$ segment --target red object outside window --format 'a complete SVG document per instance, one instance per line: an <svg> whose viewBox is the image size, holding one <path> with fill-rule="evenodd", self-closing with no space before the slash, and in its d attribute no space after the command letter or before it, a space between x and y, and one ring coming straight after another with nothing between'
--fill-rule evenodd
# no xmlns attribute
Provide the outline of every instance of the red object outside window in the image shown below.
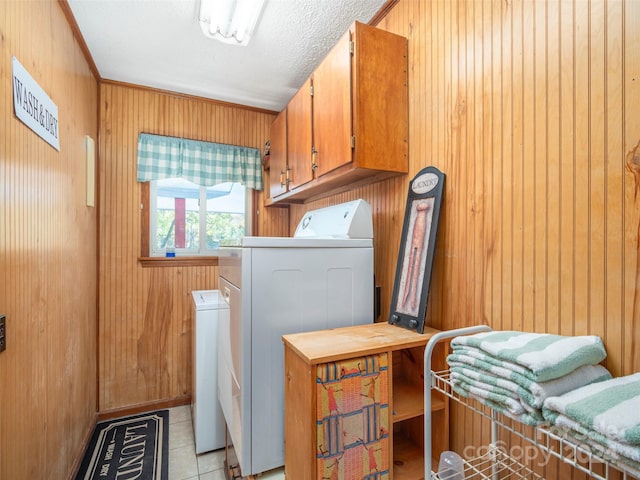
<svg viewBox="0 0 640 480"><path fill-rule="evenodd" d="M186 198L175 198L175 247L178 248L185 248L186 228Z"/></svg>

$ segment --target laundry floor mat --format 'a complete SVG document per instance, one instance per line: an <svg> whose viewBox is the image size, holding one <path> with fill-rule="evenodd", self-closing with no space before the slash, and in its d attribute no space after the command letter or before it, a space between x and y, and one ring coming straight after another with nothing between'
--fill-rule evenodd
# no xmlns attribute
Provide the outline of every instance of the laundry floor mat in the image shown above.
<svg viewBox="0 0 640 480"><path fill-rule="evenodd" d="M169 414L168 410L162 410L101 422L97 424L75 480L168 480L168 444Z"/></svg>

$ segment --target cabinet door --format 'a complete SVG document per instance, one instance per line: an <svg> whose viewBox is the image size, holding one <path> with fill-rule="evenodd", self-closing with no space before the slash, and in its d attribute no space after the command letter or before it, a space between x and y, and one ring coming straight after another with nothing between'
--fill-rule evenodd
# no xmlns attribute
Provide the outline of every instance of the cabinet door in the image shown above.
<svg viewBox="0 0 640 480"><path fill-rule="evenodd" d="M311 82L309 78L292 99L287 107L287 157L289 169L289 191L305 184L313 179L312 158L312 107Z"/></svg>
<svg viewBox="0 0 640 480"><path fill-rule="evenodd" d="M341 478L374 478L382 480L388 480L390 476L390 460L392 448L390 443L389 406L388 353L384 352L374 355L337 361L316 366L316 479Z"/></svg>
<svg viewBox="0 0 640 480"><path fill-rule="evenodd" d="M269 190L271 199L287 192L285 179L287 164L287 113L285 109L276 117L271 126L270 139L270 158L269 181Z"/></svg>
<svg viewBox="0 0 640 480"><path fill-rule="evenodd" d="M408 172L408 100L407 77L407 42L405 38L367 25L358 24L355 30L354 43L353 97L352 126L355 138L354 163L357 167L385 171Z"/></svg>
<svg viewBox="0 0 640 480"><path fill-rule="evenodd" d="M313 135L314 147L316 149L317 175L318 177L352 161L351 137L352 133L352 111L351 66L352 56L350 51L351 33L349 30L339 41L313 73Z"/></svg>

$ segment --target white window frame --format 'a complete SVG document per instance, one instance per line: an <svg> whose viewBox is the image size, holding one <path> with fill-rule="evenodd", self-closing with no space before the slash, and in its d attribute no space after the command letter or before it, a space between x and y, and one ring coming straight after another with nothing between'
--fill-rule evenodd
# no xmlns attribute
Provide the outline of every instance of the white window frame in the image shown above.
<svg viewBox="0 0 640 480"><path fill-rule="evenodd" d="M207 197L206 187L200 186L199 190L199 230L199 248L197 252L195 249L175 249L175 257L217 256L220 249L206 249L206 221L207 211L206 207ZM166 257L166 249L159 249L156 242L157 228L157 180L153 180L149 182L149 256L154 257ZM253 190L245 187L245 235L251 235L252 230Z"/></svg>

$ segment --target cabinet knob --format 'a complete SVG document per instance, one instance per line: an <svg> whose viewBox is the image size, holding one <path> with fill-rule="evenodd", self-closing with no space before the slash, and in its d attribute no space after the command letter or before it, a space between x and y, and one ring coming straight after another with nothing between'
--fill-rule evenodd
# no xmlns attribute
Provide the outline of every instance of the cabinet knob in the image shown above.
<svg viewBox="0 0 640 480"><path fill-rule="evenodd" d="M417 328L418 324L417 320L413 319L412 318L409 322L409 327L412 328Z"/></svg>
<svg viewBox="0 0 640 480"><path fill-rule="evenodd" d="M393 324L397 324L399 322L399 318L398 315L394 314L393 314L391 318L391 320Z"/></svg>

